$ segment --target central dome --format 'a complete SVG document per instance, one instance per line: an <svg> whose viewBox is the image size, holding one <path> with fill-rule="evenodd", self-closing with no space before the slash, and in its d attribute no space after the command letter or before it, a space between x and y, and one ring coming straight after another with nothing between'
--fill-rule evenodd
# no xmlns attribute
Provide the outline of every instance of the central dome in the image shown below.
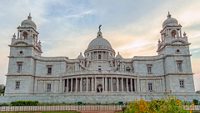
<svg viewBox="0 0 200 113"><path fill-rule="evenodd" d="M91 41L88 46L87 50L101 49L105 49L113 51L111 44L110 45L109 41L107 41L104 37L103 39L101 31L99 31L96 38Z"/></svg>
<svg viewBox="0 0 200 113"><path fill-rule="evenodd" d="M90 42L90 43L88 47L88 49L112 49L112 47L110 43L105 39L103 38L98 37L94 39Z"/></svg>

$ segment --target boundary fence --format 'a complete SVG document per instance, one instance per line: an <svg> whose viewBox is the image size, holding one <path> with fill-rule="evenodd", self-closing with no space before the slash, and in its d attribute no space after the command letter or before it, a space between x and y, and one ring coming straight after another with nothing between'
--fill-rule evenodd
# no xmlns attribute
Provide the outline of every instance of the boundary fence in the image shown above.
<svg viewBox="0 0 200 113"><path fill-rule="evenodd" d="M18 112L23 111L21 112L26 111L24 112L29 111L122 111L122 109L123 105L56 105L54 106L1 106L0 109L0 113L1 111L4 112L12 112L10 111ZM184 109L187 110L200 110L200 105L191 105L193 106L189 105L191 106L184 106Z"/></svg>
<svg viewBox="0 0 200 113"><path fill-rule="evenodd" d="M122 105L60 105L56 106L2 106L0 107L0 111L2 111L2 112L4 111L6 112L15 111L13 112L18 111L16 112L23 111L21 112L26 111L121 111L122 109Z"/></svg>

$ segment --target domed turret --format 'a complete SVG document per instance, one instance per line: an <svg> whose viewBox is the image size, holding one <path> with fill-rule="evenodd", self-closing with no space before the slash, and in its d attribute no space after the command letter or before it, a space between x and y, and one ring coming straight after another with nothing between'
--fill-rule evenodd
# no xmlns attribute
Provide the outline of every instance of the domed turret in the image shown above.
<svg viewBox="0 0 200 113"><path fill-rule="evenodd" d="M171 15L168 11L168 14L167 19L163 22L162 27L164 28L166 26L177 26L178 24L178 23L177 19L171 17Z"/></svg>
<svg viewBox="0 0 200 113"><path fill-rule="evenodd" d="M78 57L78 59L84 59L84 56L82 55L82 51Z"/></svg>
<svg viewBox="0 0 200 113"><path fill-rule="evenodd" d="M32 18L30 13L27 19L22 21L21 23L21 27L33 27L35 30L37 28L36 24L32 21Z"/></svg>
<svg viewBox="0 0 200 113"><path fill-rule="evenodd" d="M116 59L122 59L122 57L118 51L117 57L116 55Z"/></svg>

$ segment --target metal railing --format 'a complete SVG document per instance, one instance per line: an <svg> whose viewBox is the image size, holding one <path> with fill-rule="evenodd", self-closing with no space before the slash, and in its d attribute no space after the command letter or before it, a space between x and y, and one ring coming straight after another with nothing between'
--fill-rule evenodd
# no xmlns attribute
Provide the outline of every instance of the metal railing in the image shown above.
<svg viewBox="0 0 200 113"><path fill-rule="evenodd" d="M0 107L0 111L5 112L18 111L16 112L20 111L22 112L25 111L121 111L122 109L122 105L58 105L56 106L2 106Z"/></svg>
<svg viewBox="0 0 200 113"><path fill-rule="evenodd" d="M122 109L123 105L55 105L51 106L0 106L0 112L9 112L13 111L15 112L32 111L122 111ZM200 110L200 105L192 105L194 106L190 105L191 106L184 105L186 106L183 106L185 110Z"/></svg>

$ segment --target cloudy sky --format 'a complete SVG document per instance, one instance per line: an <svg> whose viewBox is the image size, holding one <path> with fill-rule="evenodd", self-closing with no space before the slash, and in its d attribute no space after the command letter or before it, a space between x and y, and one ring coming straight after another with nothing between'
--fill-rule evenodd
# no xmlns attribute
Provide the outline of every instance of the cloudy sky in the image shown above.
<svg viewBox="0 0 200 113"><path fill-rule="evenodd" d="M17 33L17 28L20 24L22 20L26 19L29 13L31 13L33 20L37 25L38 30L40 34L38 38L42 41L43 56L66 56L70 58L76 58L80 52L84 52L84 51L91 40L96 37L96 34L98 30L98 25L102 24L103 37L109 40L116 52L120 52L123 57L128 58L135 56L152 55L156 55L157 42L160 37L160 31L162 28L162 23L166 18L168 10L172 15L172 17L177 18L180 24L183 26L182 31L186 32L192 45L190 47L194 76L196 90L200 90L200 83L198 84L200 80L200 71L198 67L200 64L200 18L200 0L1 0L0 3L0 45L0 84L5 84L6 80L5 76L7 72L8 62L9 46L13 33Z"/></svg>

